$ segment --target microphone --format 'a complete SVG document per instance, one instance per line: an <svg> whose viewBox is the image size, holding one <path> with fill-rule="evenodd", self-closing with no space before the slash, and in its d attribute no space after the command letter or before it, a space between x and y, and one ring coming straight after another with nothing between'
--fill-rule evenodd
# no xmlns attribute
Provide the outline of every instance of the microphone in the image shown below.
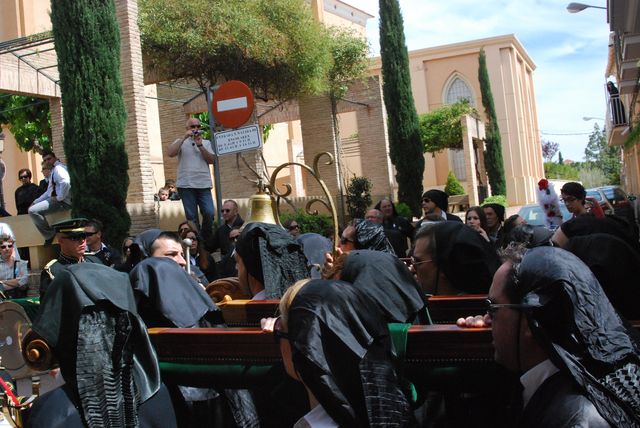
<svg viewBox="0 0 640 428"><path fill-rule="evenodd" d="M186 269L188 274L191 274L190 261L190 248L193 242L190 238L186 238L182 240L182 243L184 248L184 252L186 256Z"/></svg>

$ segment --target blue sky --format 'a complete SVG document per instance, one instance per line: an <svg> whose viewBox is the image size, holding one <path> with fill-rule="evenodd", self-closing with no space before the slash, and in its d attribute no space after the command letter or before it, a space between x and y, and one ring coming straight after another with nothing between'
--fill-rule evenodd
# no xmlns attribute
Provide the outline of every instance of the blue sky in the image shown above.
<svg viewBox="0 0 640 428"><path fill-rule="evenodd" d="M540 132L543 139L557 142L565 159L582 160L589 135L596 123L602 128L603 120L583 121L584 116L604 118L606 112L604 83L609 30L605 10L590 8L576 14L567 13L566 6L570 1L552 0L451 0L447 1L425 0L400 0L405 26L405 33L408 49L412 50L507 34L515 34L536 64L534 79ZM344 0L345 2L376 16L368 21L367 34L374 55L379 55L378 14L378 2L374 0ZM586 3L598 6L606 6L605 0L596 0ZM551 134L583 134L579 135L555 135Z"/></svg>

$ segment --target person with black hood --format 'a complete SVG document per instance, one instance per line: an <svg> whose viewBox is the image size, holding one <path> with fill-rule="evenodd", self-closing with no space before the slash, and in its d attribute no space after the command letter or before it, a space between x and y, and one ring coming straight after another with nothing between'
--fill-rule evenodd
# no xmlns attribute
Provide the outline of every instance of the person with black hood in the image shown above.
<svg viewBox="0 0 640 428"><path fill-rule="evenodd" d="M640 427L640 345L637 334L620 317L612 306L592 272L576 256L562 249L551 247L537 247L524 252L514 251L496 273L488 298L488 314L492 320L492 332L496 361L513 371L521 373L523 411L519 418L519 427Z"/></svg>
<svg viewBox="0 0 640 428"><path fill-rule="evenodd" d="M505 217L505 208L503 205L496 203L489 203L481 205L484 210L487 221L487 232L490 238L494 242L501 242L502 238L502 225L504 221Z"/></svg>
<svg viewBox="0 0 640 428"><path fill-rule="evenodd" d="M341 256L344 259L335 264L338 269L334 270L331 277L326 279L337 279L349 283L363 292L377 304L387 323L406 323L431 324L426 305L424 294L406 264L391 254L379 251L363 250L355 250Z"/></svg>
<svg viewBox="0 0 640 428"><path fill-rule="evenodd" d="M408 246L407 241L413 239L414 229L409 220L399 215L394 204L390 199L384 198L375 205L375 209L381 211L383 215L383 225L385 233L395 252L398 257L406 257Z"/></svg>
<svg viewBox="0 0 640 428"><path fill-rule="evenodd" d="M182 256L182 250L179 239L174 232L161 232L157 230L142 232L137 241L142 245L141 250L150 256L137 264L130 273L131 282L139 313L149 328L158 327L201 328L223 326L224 322L221 312L198 282L182 268L187 264ZM235 422L249 421L249 427L258 417L249 393L243 390L225 390L225 400L221 400L217 391L211 388L201 388L178 385L170 385L172 398L182 426L193 426L197 423L211 423L216 418L228 414L226 407L228 403ZM169 242L158 242L165 240Z"/></svg>
<svg viewBox="0 0 640 428"><path fill-rule="evenodd" d="M416 231L421 228L425 219L428 214L435 214L441 216L446 221L451 221L462 222L462 219L455 215L447 212L448 208L448 199L449 195L443 191L436 189L430 189L423 194L421 202L425 217L417 222L415 227Z"/></svg>
<svg viewBox="0 0 640 428"><path fill-rule="evenodd" d="M103 426L165 428L176 427L176 418L167 390L161 383L159 365L145 325L138 313L128 276L103 265L84 263L69 266L55 277L48 292L40 302L41 311L24 340L25 344L35 337L43 338L51 348L66 384L36 399L30 412L27 427L66 428Z"/></svg>
<svg viewBox="0 0 640 428"><path fill-rule="evenodd" d="M408 398L395 368L389 331L376 305L360 290L339 281L311 280L298 282L285 293L280 303L280 316L274 323L273 334L278 338L285 368L289 376L302 382L307 391L311 411L295 424L294 428L313 427L406 427L415 425Z"/></svg>
<svg viewBox="0 0 640 428"><path fill-rule="evenodd" d="M640 254L621 239L613 235L600 233L572 237L564 249L574 254L582 260L594 274L614 307L627 320L640 320L640 288L637 283L640 276Z"/></svg>
<svg viewBox="0 0 640 428"><path fill-rule="evenodd" d="M253 300L278 299L284 294L285 290L298 280L308 278L310 275L306 258L300 244L280 225L257 222L253 222L245 226L237 240L235 249L239 283L244 292L251 296Z"/></svg>
<svg viewBox="0 0 640 428"><path fill-rule="evenodd" d="M412 268L416 273L418 281L426 294L437 295L478 294L487 292L494 274L501 263L493 247L476 232L462 223L446 221L426 226L417 232L412 259Z"/></svg>
<svg viewBox="0 0 640 428"><path fill-rule="evenodd" d="M365 249L385 252L396 255L394 250L385 233L383 226L380 224L374 223L368 220L357 219L344 229L341 236L340 247L344 254L354 249Z"/></svg>

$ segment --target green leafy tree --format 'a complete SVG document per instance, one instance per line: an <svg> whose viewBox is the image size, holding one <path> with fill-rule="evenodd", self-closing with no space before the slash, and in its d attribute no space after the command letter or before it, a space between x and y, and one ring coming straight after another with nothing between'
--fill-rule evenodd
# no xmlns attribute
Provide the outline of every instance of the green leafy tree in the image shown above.
<svg viewBox="0 0 640 428"><path fill-rule="evenodd" d="M367 210L372 203L371 193L372 185L370 180L365 177L353 177L351 180L347 189L347 207L349 216L353 219L358 218L364 218Z"/></svg>
<svg viewBox="0 0 640 428"><path fill-rule="evenodd" d="M380 43L382 67L383 89L383 95L388 117L388 127L390 150L390 158L396 169L396 179L398 183L398 200L410 206L414 215L419 215L420 209L420 198L423 190L422 183L424 168L423 147L420 132L420 126L411 89L408 54L405 41L403 23L398 0L379 0L380 30Z"/></svg>
<svg viewBox="0 0 640 428"><path fill-rule="evenodd" d="M331 39L326 28L314 19L308 6L303 0L253 0L231 1L193 0L140 0L140 25L145 65L151 70L166 78L184 78L196 81L204 89L213 84L233 79L243 80L261 99L290 99L302 94L317 93L328 89L327 77L332 64L331 51Z"/></svg>
<svg viewBox="0 0 640 428"><path fill-rule="evenodd" d="M120 59L120 39L113 0L56 0L51 3L51 17L59 68L64 118L64 147L71 179L73 203L73 215L100 219L105 225L105 241L118 246L127 235L130 225L130 218L126 208L126 198L129 181L127 156L125 149L125 127L126 117L119 71Z"/></svg>
<svg viewBox="0 0 640 428"><path fill-rule="evenodd" d="M486 63L486 56L482 48L479 55L479 79L481 91L482 101L488 121L486 129L486 141L485 164L489 181L493 194L501 194L506 195L506 184L505 180L500 131L498 125L497 117Z"/></svg>
<svg viewBox="0 0 640 428"><path fill-rule="evenodd" d="M620 146L608 146L606 136L604 130L601 130L596 122L592 133L589 136L589 141L585 149L585 163L587 168L599 168L604 174L607 181L605 184L620 184L620 171L622 166L621 155L621 150Z"/></svg>
<svg viewBox="0 0 640 428"><path fill-rule="evenodd" d="M558 152L558 164L562 165L563 163L564 165L564 160L561 152Z"/></svg>
<svg viewBox="0 0 640 428"><path fill-rule="evenodd" d="M16 141L19 148L24 151L28 151L39 148L34 147L35 140L43 148L50 148L51 142L51 129L49 105L47 100L31 97L5 94L0 96L0 124L8 126Z"/></svg>
<svg viewBox="0 0 640 428"><path fill-rule="evenodd" d="M464 99L453 104L449 104L424 114L420 115L420 134L424 152L436 153L446 149L463 149L461 118L465 115L475 113L475 109L470 105L468 100Z"/></svg>
<svg viewBox="0 0 640 428"><path fill-rule="evenodd" d="M444 190L449 196L456 195L462 195L466 193L464 189L453 172L454 171L449 171L447 181Z"/></svg>
<svg viewBox="0 0 640 428"><path fill-rule="evenodd" d="M601 169L596 167L592 168L583 168L578 171L578 178L582 183L585 188L600 187L609 184L607 177Z"/></svg>
<svg viewBox="0 0 640 428"><path fill-rule="evenodd" d="M545 177L549 179L553 179L570 180L574 181L578 180L579 170L573 165L569 165L559 164L556 162L545 162L544 165Z"/></svg>

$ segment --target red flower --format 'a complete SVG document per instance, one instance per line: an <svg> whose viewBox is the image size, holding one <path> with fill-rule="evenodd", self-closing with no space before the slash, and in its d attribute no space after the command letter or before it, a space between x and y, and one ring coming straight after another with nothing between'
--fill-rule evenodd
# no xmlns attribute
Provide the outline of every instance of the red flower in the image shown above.
<svg viewBox="0 0 640 428"><path fill-rule="evenodd" d="M539 188L540 190L544 190L548 189L549 185L549 184L548 180L543 178L538 183Z"/></svg>

